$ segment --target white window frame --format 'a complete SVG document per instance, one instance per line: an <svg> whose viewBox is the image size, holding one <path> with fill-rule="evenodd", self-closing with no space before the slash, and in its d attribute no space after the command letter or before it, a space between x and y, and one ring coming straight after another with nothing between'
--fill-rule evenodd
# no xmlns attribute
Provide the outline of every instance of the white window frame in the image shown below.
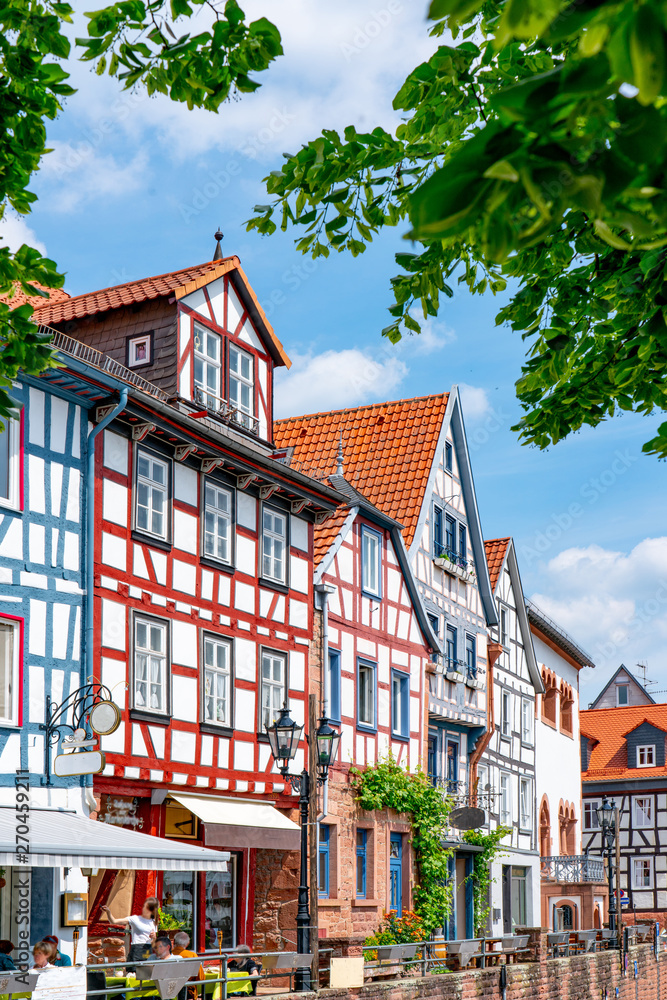
<svg viewBox="0 0 667 1000"><path fill-rule="evenodd" d="M271 580L280 584L287 585L287 564L289 551L288 532L288 516L286 512L263 504L261 512L261 577L266 580ZM277 568L279 561L275 553L275 544L278 540L282 541L283 553L280 561L282 568L278 573ZM281 518L283 522L283 529L282 533L275 530L275 518ZM264 521L265 514L270 514L273 519L271 528L266 527ZM266 571L266 560L269 560L269 572Z"/></svg>
<svg viewBox="0 0 667 1000"><path fill-rule="evenodd" d="M382 538L380 534L362 524L361 533L361 587L363 593L375 598L380 598L382 594Z"/></svg>
<svg viewBox="0 0 667 1000"><path fill-rule="evenodd" d="M499 608L499 621L498 625L499 631L499 640L504 649L507 649L509 645L508 638L508 630L509 620L508 609L501 604ZM503 618L504 620L504 628L503 625Z"/></svg>
<svg viewBox="0 0 667 1000"><path fill-rule="evenodd" d="M135 463L134 504L134 526L136 531L149 536L166 541L169 539L170 529L170 501L171 493L170 486L171 464L168 459L158 455L147 449L139 447L136 452ZM160 533L153 531L148 527L139 526L139 485L145 485L150 491L149 499L147 507L149 525L152 519L153 509L153 492L161 493L164 499L163 514L163 529ZM158 483L154 480L140 474L138 465L143 455L151 462L163 466L165 473L164 484Z"/></svg>
<svg viewBox="0 0 667 1000"><path fill-rule="evenodd" d="M166 716L170 715L171 695L170 643L170 623L166 620L147 615L137 613L133 615L132 626L132 708L136 711L158 716ZM151 672L149 663L145 681L143 681L147 686L147 704L141 705L137 703L137 659L138 655L153 656L162 661L162 676L160 680L160 684L162 691L162 703L160 707L151 707L150 702ZM137 641L137 628L139 624L144 624L149 628L159 628L163 635L163 648L158 655L148 647L139 647Z"/></svg>
<svg viewBox="0 0 667 1000"><path fill-rule="evenodd" d="M534 746L535 741L534 730L534 704L530 699L523 697L521 701L521 735L522 743L527 746Z"/></svg>
<svg viewBox="0 0 667 1000"><path fill-rule="evenodd" d="M632 800L632 816L633 828L638 829L648 829L654 827L655 807L654 797L651 795L642 795L640 796L634 796ZM643 804L648 803L648 815Z"/></svg>
<svg viewBox="0 0 667 1000"><path fill-rule="evenodd" d="M254 418L255 407L254 403L255 389L255 359L253 355L230 342L228 350L229 406L236 409L239 414ZM240 371L236 371L232 366L232 358L235 353L240 358L244 357L249 360L251 374L249 379L242 375ZM245 386L250 387L250 403L248 407L244 406L241 400L240 388L237 389L237 399L233 399L232 382L238 383L238 387ZM239 421L243 426L247 426L241 415ZM252 419L249 424L253 423Z"/></svg>
<svg viewBox="0 0 667 1000"><path fill-rule="evenodd" d="M193 374L193 381L195 393L195 400L199 400L210 409L218 410L223 402L221 381L222 377L222 356L223 350L222 337L218 333L195 321L193 325L193 351L194 355ZM208 346L208 337L213 338L213 343L217 343L217 359L209 356L207 352L198 349L196 345L199 331L206 340L206 346ZM201 363L203 368L203 381L197 381L195 373L197 362ZM214 374L214 387L209 386L207 377L210 371Z"/></svg>
<svg viewBox="0 0 667 1000"><path fill-rule="evenodd" d="M617 707L627 707L629 704L629 684L628 682L620 684L616 684L616 703ZM627 699L625 702L621 702L619 698L619 693L622 688L626 690Z"/></svg>
<svg viewBox="0 0 667 1000"><path fill-rule="evenodd" d="M356 698L357 718L357 727L367 730L376 730L377 726L377 666L370 661L361 659L357 661L357 679L358 689ZM361 719L361 677L362 671L367 672L371 679L369 689L369 701L366 707L370 708L370 714L371 718L368 720Z"/></svg>
<svg viewBox="0 0 667 1000"><path fill-rule="evenodd" d="M587 831L594 832L600 831L600 827L597 815L597 810L601 803L601 799L585 799L583 802L583 829ZM587 809L590 815L594 817L594 821L592 825L588 823L587 818Z"/></svg>
<svg viewBox="0 0 667 1000"><path fill-rule="evenodd" d="M205 479L203 494L202 541L202 558L219 562L225 565L231 565L233 561L233 529L234 503L233 490L213 480ZM220 520L226 521L226 534L225 538L227 551L226 558L207 551L207 539L214 537L216 551L218 541L221 535L218 529ZM227 495L229 507L228 513L221 510L216 506L210 505L207 494L209 489ZM216 520L213 532L207 529L207 523L209 515Z"/></svg>
<svg viewBox="0 0 667 1000"><path fill-rule="evenodd" d="M501 721L500 732L503 739L511 739L512 731L512 695L508 688L501 688L500 703L501 713L500 711Z"/></svg>
<svg viewBox="0 0 667 1000"><path fill-rule="evenodd" d="M631 857L631 868L632 890L649 890L654 888L654 858L651 856L645 856L635 856ZM648 884L638 884L637 879L637 864L648 864Z"/></svg>
<svg viewBox="0 0 667 1000"><path fill-rule="evenodd" d="M391 669L391 717L392 735L400 739L409 739L410 735L410 675L401 670Z"/></svg>
<svg viewBox="0 0 667 1000"><path fill-rule="evenodd" d="M501 826L512 826L512 799L511 776L510 772L501 771L499 781L499 821Z"/></svg>
<svg viewBox="0 0 667 1000"><path fill-rule="evenodd" d="M656 767L656 749L655 744L650 745L646 745L638 745L636 748L636 765L638 768L647 767ZM647 758L649 755L649 750L651 759L650 762L648 760L643 763L641 761L641 757L643 753Z"/></svg>
<svg viewBox="0 0 667 1000"><path fill-rule="evenodd" d="M2 433L9 433L8 458L8 466L7 470L8 480L8 498L0 497L0 507L11 509L20 509L20 420L16 418L4 419L5 428Z"/></svg>
<svg viewBox="0 0 667 1000"><path fill-rule="evenodd" d="M231 640L222 636L211 633L204 632L202 639L202 665L201 669L202 683L202 706L201 721L207 725L231 728L232 725L233 713L232 701L233 697L233 645ZM223 719L207 717L207 700L209 696L207 689L208 675L226 677L227 687L225 714ZM207 664L208 650L219 646L226 649L226 669L222 669L215 664L211 665ZM214 705L219 698L214 692L212 696Z"/></svg>
<svg viewBox="0 0 667 1000"><path fill-rule="evenodd" d="M0 726L11 726L15 727L19 725L19 702L18 695L20 683L20 666L22 631L22 621L0 616L0 625L9 629L12 634L11 662L9 666L8 675L4 682L6 702L10 712L4 716L0 716Z"/></svg>
<svg viewBox="0 0 667 1000"><path fill-rule="evenodd" d="M521 831L532 832L533 826L533 805L532 780L528 777L524 776L520 776L519 781L519 823ZM527 809L527 811L524 811L524 802Z"/></svg>
<svg viewBox="0 0 667 1000"><path fill-rule="evenodd" d="M259 704L260 718L260 732L265 734L267 721L270 726L278 716L280 710L287 702L288 683L287 678L287 655L279 651L263 648L260 657L260 700ZM277 663L281 663L281 679L277 682L274 677L265 677L265 666L273 667Z"/></svg>

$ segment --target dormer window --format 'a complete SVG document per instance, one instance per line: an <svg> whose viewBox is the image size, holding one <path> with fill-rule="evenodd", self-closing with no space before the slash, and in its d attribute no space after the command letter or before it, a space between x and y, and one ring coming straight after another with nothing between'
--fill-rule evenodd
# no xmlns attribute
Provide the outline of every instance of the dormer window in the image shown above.
<svg viewBox="0 0 667 1000"><path fill-rule="evenodd" d="M236 409L242 415L253 418L254 414L254 372L253 357L230 343L229 352L229 400L230 406ZM253 420L245 421L241 420L242 425L253 426Z"/></svg>
<svg viewBox="0 0 667 1000"><path fill-rule="evenodd" d="M195 322L194 327L194 379L196 398L198 402L213 410L218 410L222 401L221 384L221 337L217 334L200 325Z"/></svg>
<svg viewBox="0 0 667 1000"><path fill-rule="evenodd" d="M655 766L655 745L643 745L637 747L637 767L651 767Z"/></svg>

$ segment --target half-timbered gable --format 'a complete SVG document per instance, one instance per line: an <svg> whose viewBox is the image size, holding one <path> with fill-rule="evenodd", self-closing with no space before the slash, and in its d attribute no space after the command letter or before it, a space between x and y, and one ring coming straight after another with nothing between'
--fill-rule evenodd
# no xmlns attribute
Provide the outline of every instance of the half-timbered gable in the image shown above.
<svg viewBox="0 0 667 1000"><path fill-rule="evenodd" d="M664 750L667 727L667 704L640 705L591 709L581 713L581 723L588 745L582 764L583 822L582 847L598 855L602 848L596 810L606 796L619 810L621 864L620 879L623 918L631 922L644 919L657 920L664 927L667 921L667 769Z"/></svg>
<svg viewBox="0 0 667 1000"><path fill-rule="evenodd" d="M493 880L491 894L490 933L510 933L514 926L533 926L540 915L540 873L536 823L536 789L535 770L536 748L536 695L544 690L534 651L514 545L511 538L488 540L485 544L498 621L490 635L503 648L490 670L493 681L493 729L477 769L477 804L486 811L489 829L508 828L509 834L503 841L503 858L492 866Z"/></svg>

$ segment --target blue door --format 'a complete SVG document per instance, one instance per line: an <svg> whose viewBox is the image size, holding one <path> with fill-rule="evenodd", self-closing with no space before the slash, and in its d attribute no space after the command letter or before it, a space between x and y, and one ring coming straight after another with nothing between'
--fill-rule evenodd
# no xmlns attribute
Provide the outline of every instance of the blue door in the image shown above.
<svg viewBox="0 0 667 1000"><path fill-rule="evenodd" d="M396 911L397 916L402 916L402 834L391 833L390 838L390 909Z"/></svg>

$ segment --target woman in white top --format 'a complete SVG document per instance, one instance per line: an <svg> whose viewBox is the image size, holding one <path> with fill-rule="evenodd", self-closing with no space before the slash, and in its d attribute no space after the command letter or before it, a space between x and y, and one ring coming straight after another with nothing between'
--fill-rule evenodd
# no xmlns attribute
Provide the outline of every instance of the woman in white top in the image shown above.
<svg viewBox="0 0 667 1000"><path fill-rule="evenodd" d="M110 923L117 925L126 925L130 931L130 946L127 958L130 961L139 961L148 959L151 954L152 945L156 937L157 928L158 900L154 898L149 898L144 902L141 915L134 914L122 917L113 916L108 906L104 905L101 908L106 914Z"/></svg>

